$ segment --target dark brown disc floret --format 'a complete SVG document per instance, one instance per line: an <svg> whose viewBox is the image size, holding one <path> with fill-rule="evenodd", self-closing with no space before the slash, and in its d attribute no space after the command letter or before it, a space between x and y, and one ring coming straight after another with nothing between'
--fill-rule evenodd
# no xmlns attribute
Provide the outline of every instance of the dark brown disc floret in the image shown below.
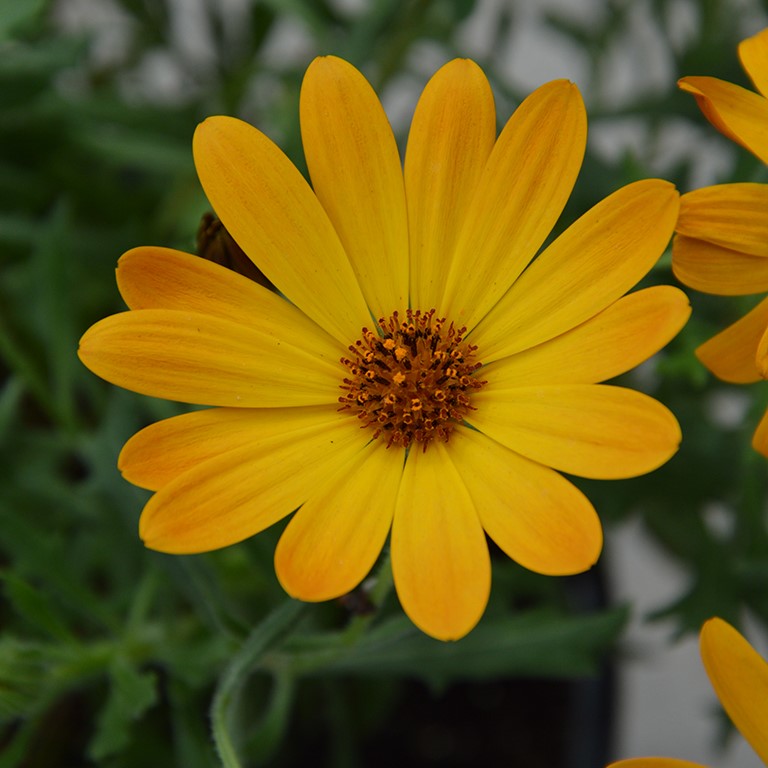
<svg viewBox="0 0 768 768"><path fill-rule="evenodd" d="M426 312L407 310L404 319L397 312L378 321L378 331L362 328L362 338L349 347L352 357L340 359L351 375L343 379L341 387L345 394L339 398L343 410L352 410L363 423L362 427L372 427L375 439L383 435L388 441L388 447L394 445L408 447L415 441L426 447L434 439L447 441L455 425L461 422L471 408L470 393L486 384L474 375L483 364L475 360L476 347L463 341L464 328L456 329L453 323L447 324L445 318L436 318L433 309Z"/></svg>

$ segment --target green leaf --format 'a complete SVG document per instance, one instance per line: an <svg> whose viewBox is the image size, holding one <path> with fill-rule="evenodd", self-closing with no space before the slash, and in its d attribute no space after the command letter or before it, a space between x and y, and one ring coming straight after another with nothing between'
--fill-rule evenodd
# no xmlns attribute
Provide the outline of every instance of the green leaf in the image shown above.
<svg viewBox="0 0 768 768"><path fill-rule="evenodd" d="M0 0L0 40L7 39L22 27L34 21L37 16L41 13L47 4L47 0Z"/></svg>
<svg viewBox="0 0 768 768"><path fill-rule="evenodd" d="M66 642L73 642L74 638L57 614L53 603L48 595L17 576L7 573L2 576L5 587L5 594L19 614L23 616L29 623L53 638Z"/></svg>
<svg viewBox="0 0 768 768"><path fill-rule="evenodd" d="M88 750L91 757L98 761L123 749L129 742L133 723L145 713L157 700L156 681L154 673L140 671L124 659L116 656L110 668L110 692L106 704L99 717L96 733L89 746Z"/></svg>
<svg viewBox="0 0 768 768"><path fill-rule="evenodd" d="M62 689L74 680L80 680L90 672L91 656L77 646L52 643L31 642L6 634L0 640L0 724L32 716L43 711Z"/></svg>
<svg viewBox="0 0 768 768"><path fill-rule="evenodd" d="M169 675L167 693L170 704L170 715L172 719L176 760L175 764L184 768L218 768L219 762L216 758L208 731L200 727L200 714L197 702L187 687L180 682L177 676Z"/></svg>
<svg viewBox="0 0 768 768"><path fill-rule="evenodd" d="M8 377L0 391L0 446L9 438L15 426L21 400L24 390L23 384L18 376L12 375Z"/></svg>
<svg viewBox="0 0 768 768"><path fill-rule="evenodd" d="M57 202L48 220L43 223L38 244L32 255L33 268L38 289L36 309L40 330L45 344L50 368L49 375L51 386L50 401L61 424L72 425L74 418L74 381L80 370L79 363L75 355L77 336L72 322L73 314L72 300L75 293L72 283L72 270L67 256L71 251L71 216L69 203L62 199Z"/></svg>
<svg viewBox="0 0 768 768"><path fill-rule="evenodd" d="M241 764L237 752L232 725L232 711L235 707L242 687L248 677L261 662L265 653L276 645L291 631L305 609L306 604L293 600L289 600L278 607L259 625L251 633L223 673L218 683L211 709L211 718L215 745L220 758L225 768L240 768ZM271 720L268 727L263 735L278 738L283 731L279 724ZM271 710L274 718L280 715L287 716L287 708L279 705L279 698L274 700ZM264 752L270 751L265 745Z"/></svg>
<svg viewBox="0 0 768 768"><path fill-rule="evenodd" d="M296 662L302 671L328 673L418 677L438 688L459 679L479 680L518 675L553 676L574 676L592 674L597 668L602 652L614 642L626 619L626 609L620 608L596 614L571 616L544 610L482 623L466 637L456 643L446 643L432 639L417 630L406 617L397 617L376 627L357 644L339 653L337 648L328 648L325 656L319 648L306 654L297 653Z"/></svg>
<svg viewBox="0 0 768 768"><path fill-rule="evenodd" d="M274 676L271 694L260 723L254 728L249 740L249 747L248 751L259 764L265 763L274 757L285 737L288 727L296 690L296 678L287 670L278 670Z"/></svg>
<svg viewBox="0 0 768 768"><path fill-rule="evenodd" d="M34 730L31 726L31 722L26 722L11 732L9 739L4 743L2 752L0 752L0 768L18 768L23 762L29 744L34 734Z"/></svg>
<svg viewBox="0 0 768 768"><path fill-rule="evenodd" d="M106 125L90 125L88 130L77 137L78 143L89 152L114 165L124 165L137 168L148 173L163 174L190 173L192 166L191 152L187 146L180 146L178 142L161 133L153 134L132 130L116 124Z"/></svg>
<svg viewBox="0 0 768 768"><path fill-rule="evenodd" d="M12 87L12 96L21 95L17 88L26 85L35 85L39 88L48 84L50 78L63 67L74 65L83 54L84 45L81 40L69 38L52 38L38 45L30 45L25 43L13 42L3 47L3 56L0 56L0 80L4 87ZM17 103L17 99L13 98L3 105ZM4 124L5 112L0 117L0 126Z"/></svg>

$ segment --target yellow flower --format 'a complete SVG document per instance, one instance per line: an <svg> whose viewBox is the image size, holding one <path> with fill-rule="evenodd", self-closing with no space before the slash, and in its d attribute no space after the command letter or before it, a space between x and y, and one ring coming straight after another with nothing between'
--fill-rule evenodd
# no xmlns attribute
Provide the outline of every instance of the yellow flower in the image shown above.
<svg viewBox="0 0 768 768"><path fill-rule="evenodd" d="M683 195L673 250L673 270L682 283L701 291L721 295L747 295L768 292L768 185L753 183L735 183L706 187ZM768 29L740 43L739 54L742 64L758 90L758 94L733 84L709 77L687 77L680 80L680 88L694 94L701 109L712 124L726 136L751 151L764 162L768 162ZM698 348L697 355L703 364L720 379L733 383L749 383L768 378L768 298L742 318ZM753 437L753 447L768 457L768 412L765 413Z"/></svg>
<svg viewBox="0 0 768 768"><path fill-rule="evenodd" d="M419 628L438 639L460 639L479 621L490 593L491 570L485 533L522 566L546 574L571 574L590 568L602 548L601 525L588 499L558 472L593 478L627 478L654 470L676 452L681 433L670 411L643 393L598 383L628 370L661 349L689 316L688 299L674 287L658 286L624 296L652 267L670 239L679 208L679 195L667 181L647 180L621 188L582 217L534 259L567 202L582 160L587 135L584 107L576 86L564 80L543 85L520 105L497 140L494 103L488 81L475 63L460 59L446 64L427 84L413 117L403 169L384 111L370 85L354 67L336 57L314 60L303 81L300 108L302 137L313 188L273 143L252 126L230 117L209 117L194 134L194 156L201 183L214 209L236 241L281 293L276 294L220 266L178 251L148 247L131 250L118 262L117 283L131 311L101 320L83 336L79 355L91 370L117 385L158 397L216 407L153 424L128 441L118 461L127 480L156 492L141 516L140 533L148 548L186 554L224 547L256 534L296 509L275 550L275 572L288 594L309 602L330 599L352 590L370 571L391 532L392 574L402 607Z"/></svg>
<svg viewBox="0 0 768 768"><path fill-rule="evenodd" d="M716 694L730 718L764 763L768 766L768 665L739 632L722 619L714 618L704 623L700 635L700 649L702 661ZM700 764L682 760L657 757L622 760L612 764L609 768L703 768Z"/></svg>

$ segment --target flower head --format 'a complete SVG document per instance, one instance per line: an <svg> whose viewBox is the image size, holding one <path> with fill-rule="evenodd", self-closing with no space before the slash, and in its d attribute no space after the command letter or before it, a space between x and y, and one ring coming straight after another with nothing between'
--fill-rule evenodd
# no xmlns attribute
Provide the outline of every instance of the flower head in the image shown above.
<svg viewBox="0 0 768 768"><path fill-rule="evenodd" d="M567 201L581 164L586 138L585 108L575 86L564 80L543 85L519 106L497 139L493 97L483 71L467 59L448 62L428 83L415 110L403 167L390 126L372 87L353 66L333 56L314 60L301 88L301 131L312 187L267 136L240 120L214 116L198 126L193 147L199 177L212 206L236 242L278 290L278 294L204 259L163 248L137 248L121 257L116 279L130 311L100 321L83 336L79 353L87 366L105 379L141 393L214 407L152 424L128 441L118 461L127 480L156 492L141 515L140 533L148 547L177 554L225 547L253 535L296 510L274 553L277 577L288 593L303 600L325 600L347 593L365 578L390 535L392 568L400 603L417 626L439 639L459 639L479 621L488 599L492 571L485 533L520 564L544 574L571 574L590 568L602 548L601 526L591 503L559 471L590 478L625 478L653 470L674 454L681 436L669 410L643 393L598 383L625 372L658 351L688 319L688 299L674 287L658 286L626 295L663 253L678 214L678 194L669 182L650 180L628 185L598 204L537 255Z"/></svg>
<svg viewBox="0 0 768 768"><path fill-rule="evenodd" d="M712 618L703 625L700 635L700 650L702 661L713 688L729 717L761 759L768 766L768 665L741 634L728 623L718 618ZM704 768L699 764L676 759L657 757L625 759L612 764L609 768Z"/></svg>
<svg viewBox="0 0 768 768"><path fill-rule="evenodd" d="M768 289L768 185L753 183L732 183L703 188L683 195L677 232L673 247L673 271L682 282L700 291L722 295L747 295L765 293ZM694 94L702 110L711 123L726 136L752 152L764 162L768 162L768 29L740 43L739 54L742 64L760 93L755 93L739 86L710 77L687 77L680 80L680 88ZM746 315L698 348L697 356L708 369L722 380L733 383L749 383L768 378L768 300L763 300ZM768 413L765 413L755 433L752 446L768 457Z"/></svg>

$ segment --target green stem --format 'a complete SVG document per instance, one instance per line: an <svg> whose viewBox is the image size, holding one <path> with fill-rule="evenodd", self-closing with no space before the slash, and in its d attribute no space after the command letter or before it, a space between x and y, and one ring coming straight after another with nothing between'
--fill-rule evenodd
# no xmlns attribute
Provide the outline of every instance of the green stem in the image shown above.
<svg viewBox="0 0 768 768"><path fill-rule="evenodd" d="M3 318L0 316L0 358L5 359L10 369L14 371L52 421L59 423L60 420L51 403L51 398L47 384L30 359L24 352L21 344L15 341Z"/></svg>
<svg viewBox="0 0 768 768"><path fill-rule="evenodd" d="M345 645L354 645L365 632L375 617L393 587L393 579L390 550L386 548L382 556L374 584L369 597L375 609L371 614L354 617L349 623L343 634Z"/></svg>
<svg viewBox="0 0 768 768"><path fill-rule="evenodd" d="M126 623L126 628L127 634L131 635L139 631L140 627L146 622L146 618L151 608L152 604L158 584L157 573L154 569L149 569L145 571L138 588L135 590L133 599L130 606Z"/></svg>
<svg viewBox="0 0 768 768"><path fill-rule="evenodd" d="M242 768L230 731L230 718L231 710L245 681L257 666L265 653L285 637L292 628L307 605L291 599L275 610L258 626L251 633L223 673L216 690L211 709L212 732L214 743L223 766L227 768Z"/></svg>
<svg viewBox="0 0 768 768"><path fill-rule="evenodd" d="M275 752L283 737L289 717L294 695L296 681L292 670L288 667L278 667L273 674L272 689L269 703L265 716L250 740L251 753L257 762L266 762Z"/></svg>

